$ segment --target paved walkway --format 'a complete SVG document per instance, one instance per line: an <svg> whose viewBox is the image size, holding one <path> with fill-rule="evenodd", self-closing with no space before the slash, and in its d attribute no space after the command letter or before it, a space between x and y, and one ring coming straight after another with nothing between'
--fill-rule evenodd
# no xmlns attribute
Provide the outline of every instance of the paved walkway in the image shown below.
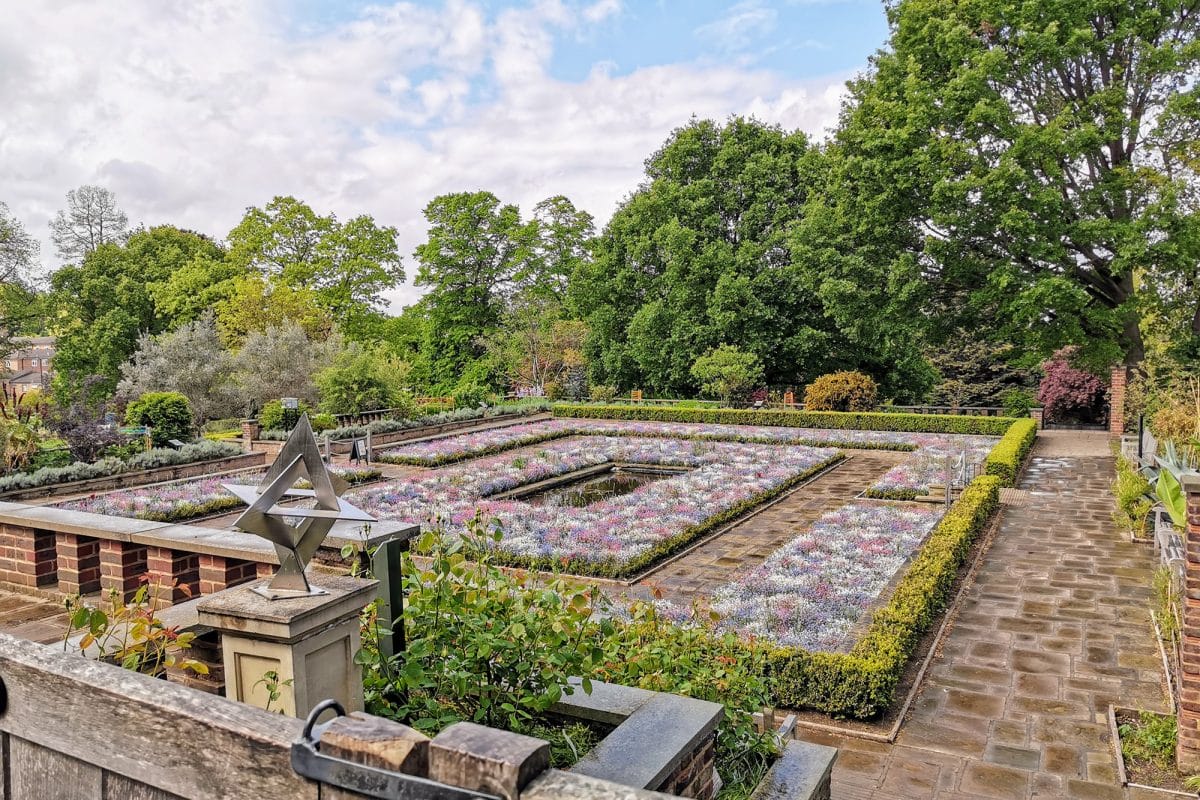
<svg viewBox="0 0 1200 800"><path fill-rule="evenodd" d="M1074 798L1098 800L1128 796L1116 782L1116 764L1105 717L1109 703L1165 711L1162 667L1148 614L1153 561L1147 546L1131 544L1111 521L1112 499L1108 492L1113 466L1104 433L1055 432L1039 437L1035 457L1018 490L1006 492L998 534L973 581L894 745L800 730L797 737L842 748L834 774L834 800L963 800L978 798Z"/></svg>

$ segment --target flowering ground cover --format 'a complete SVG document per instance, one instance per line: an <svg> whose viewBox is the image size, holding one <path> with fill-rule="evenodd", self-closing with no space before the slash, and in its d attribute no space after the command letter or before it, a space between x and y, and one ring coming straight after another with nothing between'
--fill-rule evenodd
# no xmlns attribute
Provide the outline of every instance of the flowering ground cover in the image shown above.
<svg viewBox="0 0 1200 800"><path fill-rule="evenodd" d="M395 481L349 493L346 499L380 518L419 521L428 526L441 524L452 530L462 529L477 513L498 521L504 535L496 545L497 555L513 563L593 575L620 576L634 573L842 457L833 449L801 446L741 444L641 437L586 436L556 440L503 455L473 460L406 481ZM492 498L500 492L608 462L690 467L688 472L643 485L629 493L582 508L539 506L513 499Z"/></svg>
<svg viewBox="0 0 1200 800"><path fill-rule="evenodd" d="M956 463L960 456L965 456L968 477L973 474L972 470L983 464L997 440L990 437L966 435L935 435L929 434L925 443L915 452L901 463L888 470L864 493L867 497L904 500L927 494L930 486L946 484L949 477L957 474Z"/></svg>
<svg viewBox="0 0 1200 800"><path fill-rule="evenodd" d="M555 419L448 437L391 448L380 455L381 461L429 466L441 465L577 435L604 435L770 444L786 444L867 449L912 450L914 455L890 470L867 492L868 496L895 499L909 499L926 493L931 484L945 484L946 466L965 452L967 464L973 467L982 463L998 439L987 436L956 434L794 428L784 427L573 419Z"/></svg>
<svg viewBox="0 0 1200 800"><path fill-rule="evenodd" d="M110 492L55 504L58 508L154 521L179 522L233 510L242 507L242 502L221 486L223 482L257 483L265 476L266 472L255 472L209 476ZM378 470L331 467L329 471L354 484L379 478L381 474ZM302 488L307 483L300 481L297 485Z"/></svg>
<svg viewBox="0 0 1200 800"><path fill-rule="evenodd" d="M720 616L718 627L788 646L799 646L811 651L833 651L849 649L852 629L941 517L944 510L938 507L859 500L823 515L801 534L767 558L761 565L735 578L711 598L711 609Z"/></svg>

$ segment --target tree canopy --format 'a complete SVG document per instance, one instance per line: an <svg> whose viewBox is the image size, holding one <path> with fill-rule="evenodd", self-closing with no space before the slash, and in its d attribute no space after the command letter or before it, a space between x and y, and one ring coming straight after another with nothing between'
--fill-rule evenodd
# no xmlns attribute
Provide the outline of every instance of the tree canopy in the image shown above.
<svg viewBox="0 0 1200 800"><path fill-rule="evenodd" d="M1139 361L1144 351L1139 321L1147 305L1174 309L1200 335L1200 287L1195 276L1200 244L1195 232L1196 154L1200 15L1191 3L1157 0L1009 3L996 0L906 0L890 5L891 45L875 58L870 74L854 82L835 142L849 180L838 182L839 203L870 224L890 223L897 248L884 257L911 279L927 283L929 305L948 331L963 323L987 330L995 340L1018 344L1032 363L1066 344L1081 345L1079 357L1094 364ZM864 249L848 245L842 257L870 262L877 251L869 238Z"/></svg>
<svg viewBox="0 0 1200 800"><path fill-rule="evenodd" d="M862 290L856 276L848 276L832 288L821 285L812 252L798 251L792 237L812 201L820 196L827 172L824 154L802 134L736 117L722 126L704 119L677 130L646 163L646 180L616 213L595 244L595 259L576 268L570 294L572 306L589 324L587 352L594 380L673 394L694 395L699 383L690 368L700 355L723 343L755 356L763 366L766 381L773 385L798 385L834 368L861 368L890 379L898 395L918 394L930 378L913 337L882 341L876 330L883 311L861 301L849 315L830 302Z"/></svg>

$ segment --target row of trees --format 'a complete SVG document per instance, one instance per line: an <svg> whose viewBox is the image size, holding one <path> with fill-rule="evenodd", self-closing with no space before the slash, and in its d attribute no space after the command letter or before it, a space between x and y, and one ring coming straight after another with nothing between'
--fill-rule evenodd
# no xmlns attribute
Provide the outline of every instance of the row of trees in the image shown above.
<svg viewBox="0 0 1200 800"><path fill-rule="evenodd" d="M429 238L412 253L423 299L393 318L384 314L383 294L405 277L393 230L364 215L342 223L286 196L254 209L221 242L167 225L126 233L124 216L103 190L81 188L54 222L54 241L66 265L54 273L47 294L27 294L25 308L41 308L40 325L61 335L55 392L68 397L92 373L110 393L141 340L194 323L209 309L223 348L236 354L254 333L297 325L311 343L332 334L403 363L410 386L438 394L475 384L500 389L535 386L581 395L589 382L677 395L693 395L704 383L696 361L725 347L753 357L767 385L800 387L822 373L854 369L874 377L886 398L984 404L1034 382L1031 369L1064 346L1093 369L1150 358L1192 364L1200 354L1200 234L1196 212L1198 17L1184 4L1153 0L1007 5L990 0L908 0L888 5L891 39L851 89L834 136L825 144L752 120L694 121L674 132L647 161L645 178L598 233L591 217L560 195L537 204L528 214L485 191L440 195L425 208ZM12 273L28 260L32 241L7 214L0 214L0 265L11 294Z"/></svg>

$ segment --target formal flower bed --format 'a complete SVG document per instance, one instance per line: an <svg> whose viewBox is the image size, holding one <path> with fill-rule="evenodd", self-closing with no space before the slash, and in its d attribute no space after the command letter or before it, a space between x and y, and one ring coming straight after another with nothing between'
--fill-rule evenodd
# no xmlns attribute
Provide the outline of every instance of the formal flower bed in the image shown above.
<svg viewBox="0 0 1200 800"><path fill-rule="evenodd" d="M710 608L720 616L718 627L788 646L799 646L811 651L836 651L848 648L851 629L941 517L943 510L937 507L857 501L825 514L803 533L772 554L758 567L736 578L713 596Z"/></svg>
<svg viewBox="0 0 1200 800"><path fill-rule="evenodd" d="M884 431L823 429L633 421L612 421L577 419L555 419L404 445L387 450L379 456L382 461L430 466L445 464L575 435L598 435L736 442L754 444L780 444L908 451L927 451L939 457L947 452L955 453L967 448L971 458L981 461L996 440L992 437L955 434L917 433Z"/></svg>
<svg viewBox="0 0 1200 800"><path fill-rule="evenodd" d="M253 484L262 480L266 473L260 472L221 475L172 482L100 494L56 504L58 508L124 517L166 522L180 522L232 510L241 507L242 503L223 487L222 483L235 482ZM374 480L382 475L378 470L331 467L330 471L352 484ZM310 485L300 480L296 485L302 489Z"/></svg>
<svg viewBox="0 0 1200 800"><path fill-rule="evenodd" d="M437 471L424 478L358 490L347 499L380 518L419 521L431 526L434 514L452 529L462 529L477 514L498 520L504 536L495 546L499 557L521 565L561 568L581 574L626 575L638 570L840 458L834 449L797 446L771 446L667 439L587 436L546 443L543 447L473 461ZM582 508L538 506L512 499L489 499L490 495L591 466L615 462L690 467L691 471L641 486L629 493Z"/></svg>
<svg viewBox="0 0 1200 800"><path fill-rule="evenodd" d="M927 494L931 485L946 485L948 477L957 476L957 461L964 454L968 481L974 470L984 463L996 441L988 437L968 436L933 436L917 452L886 472L866 493L867 497L904 500Z"/></svg>

